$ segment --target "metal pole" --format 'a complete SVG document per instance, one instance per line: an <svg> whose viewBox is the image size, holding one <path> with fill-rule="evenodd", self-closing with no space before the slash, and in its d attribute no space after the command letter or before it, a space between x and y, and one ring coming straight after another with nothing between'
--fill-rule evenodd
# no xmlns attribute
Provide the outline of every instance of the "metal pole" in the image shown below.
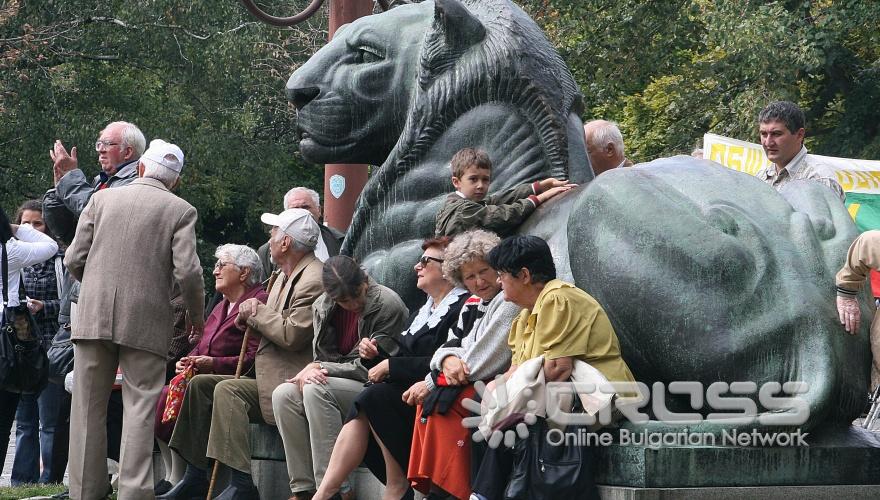
<svg viewBox="0 0 880 500"><path fill-rule="evenodd" d="M368 166L364 164L326 164L325 168L324 185L324 222L329 226L343 232L347 230L351 222L357 199L364 187L368 179ZM330 40L341 25L346 24L372 13L374 4L372 0L329 0L329 34Z"/></svg>

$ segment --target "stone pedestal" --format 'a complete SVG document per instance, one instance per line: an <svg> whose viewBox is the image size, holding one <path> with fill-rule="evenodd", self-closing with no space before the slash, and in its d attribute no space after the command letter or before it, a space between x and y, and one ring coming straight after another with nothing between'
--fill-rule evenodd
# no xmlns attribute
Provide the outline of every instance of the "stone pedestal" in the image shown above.
<svg viewBox="0 0 880 500"><path fill-rule="evenodd" d="M707 446L659 447L614 445L599 448L597 483L609 486L626 487L612 490L621 495L633 488L649 488L661 496L610 496L607 498L684 498L680 496L665 496L664 489L698 488L702 492L693 498L748 498L765 497L764 490L771 492L782 486L880 485L880 441L875 434L858 427L851 427L811 434L805 439L809 446L773 447ZM765 487L759 495L734 496L755 487ZM706 496L706 492L717 490L721 496ZM841 498L853 498L845 493Z"/></svg>
<svg viewBox="0 0 880 500"><path fill-rule="evenodd" d="M250 435L254 480L263 499L283 499L291 496L283 446L281 439L276 427L263 424L250 424ZM381 498L385 487L365 468L358 468L349 477L358 500L373 500Z"/></svg>
<svg viewBox="0 0 880 500"><path fill-rule="evenodd" d="M635 488L612 486L599 486L601 500L751 500L755 499L770 500L788 500L871 499L880 498L880 486L872 485L836 485L832 486L792 486L687 488Z"/></svg>

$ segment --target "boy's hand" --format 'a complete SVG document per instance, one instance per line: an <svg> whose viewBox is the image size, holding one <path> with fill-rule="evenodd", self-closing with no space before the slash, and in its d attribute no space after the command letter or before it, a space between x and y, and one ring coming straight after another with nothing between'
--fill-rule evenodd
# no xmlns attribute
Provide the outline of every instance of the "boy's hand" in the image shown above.
<svg viewBox="0 0 880 500"><path fill-rule="evenodd" d="M542 193L552 188L564 186L568 185L575 188L576 184L571 184L566 180L561 180L550 177L542 180L538 182L539 190L538 194Z"/></svg>
<svg viewBox="0 0 880 500"><path fill-rule="evenodd" d="M556 196L566 192L577 186L576 184L566 184L554 187L547 190L537 195L538 201L542 204Z"/></svg>

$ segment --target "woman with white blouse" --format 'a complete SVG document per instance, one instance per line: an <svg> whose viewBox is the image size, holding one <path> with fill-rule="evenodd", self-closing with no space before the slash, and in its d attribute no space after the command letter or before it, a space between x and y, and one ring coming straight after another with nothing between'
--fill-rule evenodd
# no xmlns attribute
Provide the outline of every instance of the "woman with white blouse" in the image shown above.
<svg viewBox="0 0 880 500"><path fill-rule="evenodd" d="M11 309L25 304L20 304L19 289L22 269L47 260L54 256L58 250L58 245L51 237L35 229L28 224L17 225L11 224L5 211L0 208L0 243L6 256L8 268L6 279L8 288L4 291L7 298L6 306ZM12 424L15 415L20 393L0 389L0 473L3 466ZM0 313L0 318L5 312L5 307ZM0 282L0 290L4 286Z"/></svg>

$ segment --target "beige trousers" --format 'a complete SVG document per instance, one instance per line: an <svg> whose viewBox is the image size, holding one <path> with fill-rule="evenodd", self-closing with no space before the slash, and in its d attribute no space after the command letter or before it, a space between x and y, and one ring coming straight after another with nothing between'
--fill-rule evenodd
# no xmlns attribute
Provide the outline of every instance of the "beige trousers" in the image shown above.
<svg viewBox="0 0 880 500"><path fill-rule="evenodd" d="M297 493L315 491L320 484L327 469L336 439L352 404L356 397L363 389L363 382L342 378L328 377L328 384L305 384L302 393L295 383L283 383L274 390L272 396L273 411L285 451L291 491ZM340 491L348 491L351 487L346 479Z"/></svg>
<svg viewBox="0 0 880 500"><path fill-rule="evenodd" d="M118 365L123 374L122 390L123 406L123 432L120 457L118 500L150 500L154 498L152 462L155 411L157 400L165 381L165 359L155 354L101 340L78 340L74 345L75 365L70 422L69 459L70 497L74 500L95 500L104 498L108 488L106 419L108 402Z"/></svg>

